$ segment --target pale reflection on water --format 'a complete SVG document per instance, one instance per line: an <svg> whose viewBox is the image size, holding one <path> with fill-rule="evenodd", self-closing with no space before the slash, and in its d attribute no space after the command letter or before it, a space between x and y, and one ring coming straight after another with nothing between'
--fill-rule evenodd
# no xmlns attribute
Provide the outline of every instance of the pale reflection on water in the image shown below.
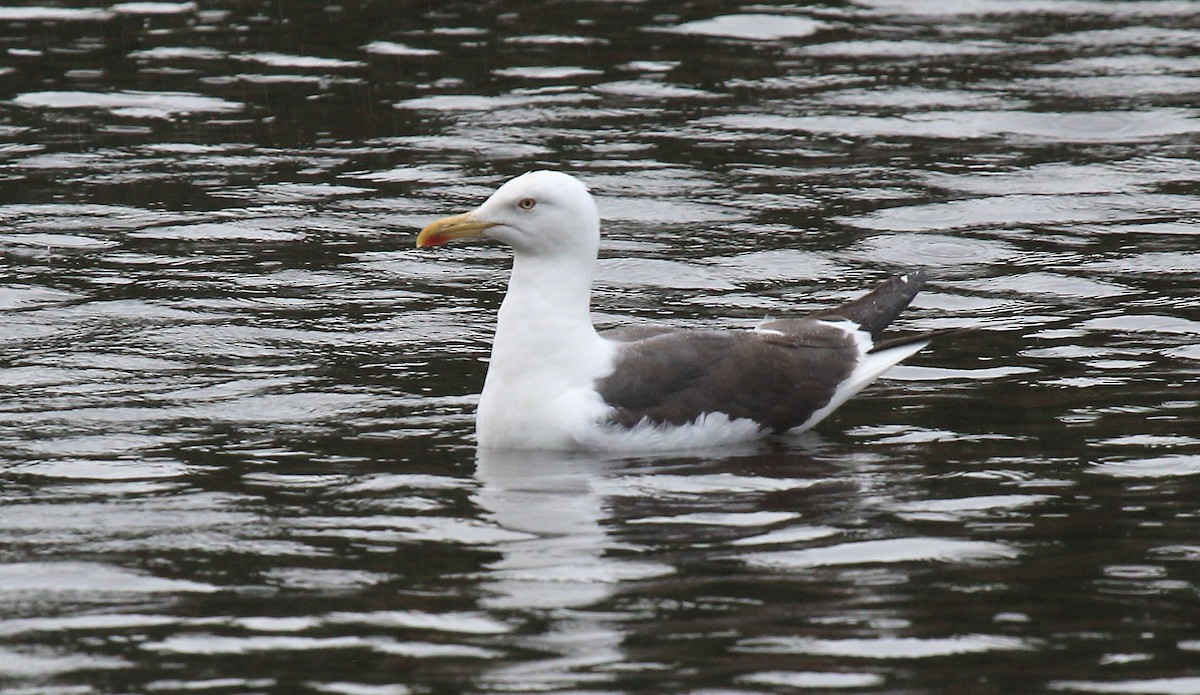
<svg viewBox="0 0 1200 695"><path fill-rule="evenodd" d="M502 666L482 674L482 683L501 689L554 690L613 680L602 671L626 659L621 647L624 637L620 618L594 609L600 602L613 596L623 582L669 575L675 570L669 566L610 557L619 545L607 531L609 502L600 489L607 464L605 460L543 452L479 451L476 476L481 486L472 498L490 522L523 536L495 546L501 558L488 564L480 582L481 604L496 610L516 610L549 623L541 632L521 638L519 646L546 655L534 661Z"/></svg>
<svg viewBox="0 0 1200 695"><path fill-rule="evenodd" d="M556 9L299 2L260 6L166 3L0 8L0 140L0 691L16 693L257 692L369 695L453 692L1197 692L1195 480L1200 473L1200 253L1197 249L1198 15L1190 2L856 0L832 5L664 8L650 3L584 3ZM471 420L508 259L494 246L412 250L413 232L433 217L470 208L510 175L541 167L567 169L589 182L607 223L593 306L600 325L646 320L735 327L845 301L887 274L927 266L933 279L896 329L978 328L921 352L808 437L753 447L645 458L475 451Z"/></svg>

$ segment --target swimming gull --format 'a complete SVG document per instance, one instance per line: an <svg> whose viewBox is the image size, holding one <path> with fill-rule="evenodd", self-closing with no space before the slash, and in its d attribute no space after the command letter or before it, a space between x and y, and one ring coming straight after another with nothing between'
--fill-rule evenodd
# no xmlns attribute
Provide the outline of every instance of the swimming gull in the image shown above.
<svg viewBox="0 0 1200 695"><path fill-rule="evenodd" d="M488 369L477 412L477 436L480 447L528 449L584 449L645 451L710 446L809 429L893 366L928 345L933 333L880 341L879 333L907 306L926 280L923 270L893 277L854 301L800 318L771 319L745 330L684 329L660 326L633 326L597 332L590 318L590 294L600 237L600 221L595 202L584 184L568 174L535 170L508 181L475 210L434 221L420 232L416 244L423 249L466 238L489 238L510 246L515 256L507 292L500 308Z"/></svg>

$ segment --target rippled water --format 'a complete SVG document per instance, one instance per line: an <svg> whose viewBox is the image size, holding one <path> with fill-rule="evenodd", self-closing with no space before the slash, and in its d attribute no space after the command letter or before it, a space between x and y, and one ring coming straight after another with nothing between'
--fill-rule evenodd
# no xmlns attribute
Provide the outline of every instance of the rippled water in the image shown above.
<svg viewBox="0 0 1200 695"><path fill-rule="evenodd" d="M157 3L0 7L0 250L0 688L6 693L346 693L559 692L1200 693L1200 510L1195 499L1200 472L1200 145L1200 9L1185 0L861 0L831 4L495 3ZM578 173L598 194L607 229L594 307L601 325L644 319L730 327L828 306L913 265L933 276L898 329L978 328L923 352L805 437L756 447L646 458L476 452L471 417L508 261L494 246L412 250L416 228L436 216L469 208L510 175L545 166Z"/></svg>

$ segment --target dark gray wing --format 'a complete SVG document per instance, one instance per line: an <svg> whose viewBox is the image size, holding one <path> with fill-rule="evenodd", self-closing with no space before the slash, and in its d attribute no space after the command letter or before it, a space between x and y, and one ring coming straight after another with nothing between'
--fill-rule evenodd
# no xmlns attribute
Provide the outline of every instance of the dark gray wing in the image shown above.
<svg viewBox="0 0 1200 695"><path fill-rule="evenodd" d="M749 418L769 430L781 432L803 424L815 412L829 403L839 384L850 375L861 354L853 333L822 322L848 320L875 336L909 304L927 278L922 270L889 279L861 298L799 319L782 319L764 323L755 331L720 331L680 330L657 326L629 327L601 334L618 344L614 372L596 383L597 392L614 408L613 422L629 428L644 420L654 424L684 425L707 413L723 413L734 419Z"/></svg>
<svg viewBox="0 0 1200 695"><path fill-rule="evenodd" d="M860 351L851 333L816 321L796 321L787 335L775 332L678 330L658 333L642 339L618 342L614 372L596 383L597 392L614 410L612 422L629 428L645 420L654 424L684 425L707 413L723 413L733 419L749 418L769 430L780 432L803 424L817 410L827 404L841 382L853 371Z"/></svg>
<svg viewBox="0 0 1200 695"><path fill-rule="evenodd" d="M804 318L811 319L833 320L844 319L853 322L876 337L906 308L925 283L927 276L926 271L918 269L899 276L894 276L876 286L872 291L861 297L836 307L809 314Z"/></svg>

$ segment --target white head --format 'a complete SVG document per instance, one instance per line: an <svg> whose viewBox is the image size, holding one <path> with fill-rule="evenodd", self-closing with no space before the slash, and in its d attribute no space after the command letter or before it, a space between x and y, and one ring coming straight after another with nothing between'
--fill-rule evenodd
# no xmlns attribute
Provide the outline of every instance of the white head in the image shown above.
<svg viewBox="0 0 1200 695"><path fill-rule="evenodd" d="M518 256L535 257L580 257L595 259L599 244L599 217L594 200L582 182L567 174L545 170L528 172L505 183L474 211L437 220L422 230L417 240L417 247L435 246L457 238L483 237L497 240L510 246Z"/></svg>

